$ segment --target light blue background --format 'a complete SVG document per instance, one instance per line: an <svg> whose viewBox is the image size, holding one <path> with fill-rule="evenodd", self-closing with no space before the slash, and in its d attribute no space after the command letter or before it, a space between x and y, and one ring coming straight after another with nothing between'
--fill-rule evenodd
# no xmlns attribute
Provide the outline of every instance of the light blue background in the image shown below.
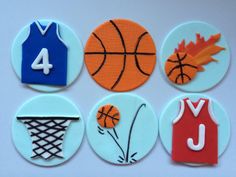
<svg viewBox="0 0 236 177"><path fill-rule="evenodd" d="M78 177L119 177L123 176L132 177L142 176L153 177L220 177L225 176L230 177L236 173L235 163L236 161L236 116L235 102L236 96L236 64L235 60L236 52L236 21L236 0L180 0L176 1L172 0L72 0L68 1L48 0L33 1L29 0L1 0L0 5L1 38L0 43L0 54L1 58L0 71L0 81L1 85L0 92L1 103L0 112L0 177L63 177L67 176ZM205 21L217 27L224 35L231 49L232 60L230 69L223 81L213 89L203 93L215 98L224 106L231 120L232 128L232 135L230 144L223 156L220 159L219 165L213 168L207 167L196 168L172 164L169 154L167 154L159 139L150 154L140 162L130 166L116 166L105 162L98 158L89 145L86 138L84 140L77 154L69 161L61 166L50 168L44 168L33 165L24 160L16 151L11 140L11 127L12 119L20 105L26 100L41 93L35 91L24 86L20 83L11 66L11 45L18 31L26 24L38 18L43 19L47 18L56 19L65 23L73 29L82 40L84 45L90 34L94 28L108 19L122 17L131 19L141 24L150 32L155 41L157 49L157 54L159 54L161 44L170 30L181 23L192 20L198 20ZM105 96L111 93L97 85L89 75L84 66L79 78L73 85L59 93L69 98L80 107L81 112L86 121L88 115L94 104ZM157 116L160 116L160 112L173 97L183 93L175 88L165 81L164 76L160 70L160 62L158 61L154 72L148 81L141 87L131 92L144 97L154 108Z"/></svg>
<svg viewBox="0 0 236 177"><path fill-rule="evenodd" d="M105 160L117 164L122 164L117 162L119 154L122 157L120 150L106 131L108 130L112 133L113 131L108 129L104 129L104 135L98 134L98 125L96 117L98 109L104 105L111 104L118 108L120 114L120 118L119 122L115 127L117 133L119 138L118 142L121 146L126 154L129 130L137 110L142 104L146 104L146 106L142 106L137 115L133 128L131 136L129 156L136 152L137 153L134 159L138 161L146 156L150 152L154 145L157 139L158 131L158 120L150 104L145 100L133 94L125 94L117 94L111 95L99 101L93 108L88 118L87 123L86 129L87 134L86 134L90 144L96 153ZM127 164L124 160L123 164Z"/></svg>

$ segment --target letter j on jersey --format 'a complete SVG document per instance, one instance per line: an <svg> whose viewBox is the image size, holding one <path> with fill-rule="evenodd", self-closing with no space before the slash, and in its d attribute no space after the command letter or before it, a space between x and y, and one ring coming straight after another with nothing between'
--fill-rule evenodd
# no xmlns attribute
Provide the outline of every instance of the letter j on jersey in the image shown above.
<svg viewBox="0 0 236 177"><path fill-rule="evenodd" d="M218 159L226 149L229 142L230 136L230 122L226 112L220 104L215 100L206 96L198 94L190 94L184 95L174 98L166 107L163 111L160 118L159 123L161 141L168 152L171 156L173 161L177 163L181 163L195 166L204 165L215 165L219 163Z"/></svg>

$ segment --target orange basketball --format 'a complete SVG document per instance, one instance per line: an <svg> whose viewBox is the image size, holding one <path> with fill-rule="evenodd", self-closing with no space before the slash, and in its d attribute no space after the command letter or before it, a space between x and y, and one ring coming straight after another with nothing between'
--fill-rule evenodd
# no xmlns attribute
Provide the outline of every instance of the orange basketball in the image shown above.
<svg viewBox="0 0 236 177"><path fill-rule="evenodd" d="M97 113L97 121L101 127L108 128L114 128L119 121L120 119L120 115L119 111L115 106L111 105L105 105L101 107L100 107Z"/></svg>
<svg viewBox="0 0 236 177"><path fill-rule="evenodd" d="M147 81L149 77L152 73L154 69L156 61L156 51L154 43L149 33L141 26L131 21L122 19L118 19L112 20L106 22L97 28L94 31L89 38L85 47L85 63L87 67L88 71L93 78L98 84L107 89L114 91L128 91L134 89L143 84Z"/></svg>
<svg viewBox="0 0 236 177"><path fill-rule="evenodd" d="M185 84L189 82L196 76L197 72L198 71L196 62L193 60L192 56L186 53L178 52L180 53L175 53L170 56L167 60L165 64L165 72L170 81L174 82L176 84Z"/></svg>

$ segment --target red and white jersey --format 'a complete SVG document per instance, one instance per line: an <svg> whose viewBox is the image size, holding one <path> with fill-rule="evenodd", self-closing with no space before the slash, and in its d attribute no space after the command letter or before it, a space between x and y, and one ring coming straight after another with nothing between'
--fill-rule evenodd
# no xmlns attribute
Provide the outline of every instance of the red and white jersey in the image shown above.
<svg viewBox="0 0 236 177"><path fill-rule="evenodd" d="M186 98L182 100L181 99L180 112L177 117L173 122L172 145L172 159L177 162L189 163L206 164L217 164L218 158L218 127L217 123L214 119L211 109L211 103L209 99L205 99L201 98L196 102L191 102L190 98Z"/></svg>

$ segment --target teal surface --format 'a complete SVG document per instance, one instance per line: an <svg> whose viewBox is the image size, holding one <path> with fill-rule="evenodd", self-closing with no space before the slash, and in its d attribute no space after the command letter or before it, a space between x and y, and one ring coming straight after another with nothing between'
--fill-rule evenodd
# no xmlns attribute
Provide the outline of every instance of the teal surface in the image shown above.
<svg viewBox="0 0 236 177"><path fill-rule="evenodd" d="M41 95L43 96L38 96L31 99L24 103L17 112L13 119L12 130L12 136L15 146L18 151L24 158L32 163L42 166L54 166L63 163L69 159L75 154L79 147L82 141L84 132L84 124L82 116L80 112L76 106L72 102L65 98L60 96L52 95ZM50 160L44 160L40 158L34 159L31 158L32 152L32 145L30 136L28 131L25 125L20 121L16 119L16 116L26 116L24 115L39 116L51 116L55 115L66 116L73 116L80 117L79 121L72 121L67 129L64 137L63 146L63 152L64 158L54 158Z"/></svg>
<svg viewBox="0 0 236 177"><path fill-rule="evenodd" d="M204 95L196 94L187 94L175 98L169 102L163 111L159 120L159 123L160 137L163 145L169 154L171 154L172 146L172 123L174 119L178 116L180 109L180 100L187 97L192 101L196 101L200 98L209 98L212 102L212 109L214 117L218 124L218 156L223 155L221 154L225 151L230 140L230 121L227 114L222 106L215 100Z"/></svg>
<svg viewBox="0 0 236 177"><path fill-rule="evenodd" d="M96 104L90 113L87 124L87 137L91 146L98 156L99 155L102 159L115 164L128 164L133 163L139 160L148 154L153 147L156 141L158 133L158 121L153 110L151 106L147 101L140 97L130 94L113 94L103 99ZM119 144L124 152L123 156L122 151L117 145L109 134L108 131L115 136L113 130L109 129L103 128L104 135L98 133L98 125L96 117L97 112L100 107L107 104L111 104L117 107L120 112L120 119L119 123L115 127L118 137L116 139ZM129 154L127 157L128 145L128 139L131 125L136 113L141 104L145 104L147 106L142 106L140 110L137 115L136 121L134 123L133 129L131 134ZM132 154L135 154L132 159ZM123 158L119 158L120 155ZM122 162L118 162L121 160Z"/></svg>
<svg viewBox="0 0 236 177"><path fill-rule="evenodd" d="M39 20L40 23L45 25L50 22L53 21L59 24L59 32L61 37L63 41L66 45L68 49L68 54L67 63L68 61L67 70L67 86L68 86L73 83L74 80L76 79L80 72L82 68L83 64L83 48L82 44L75 34L71 28L64 24L58 21L52 20ZM18 77L21 78L21 72L22 52L22 44L27 38L29 34L29 28L30 24L28 24L18 33L12 45L12 65ZM33 84L30 85L30 87L36 90L38 90L46 92L50 92L57 91L65 87L52 86Z"/></svg>
<svg viewBox="0 0 236 177"><path fill-rule="evenodd" d="M222 32L210 25L204 22L193 21L191 22L184 23L176 27L168 34L163 43L161 49L160 54L161 66L165 76L169 83L173 85L179 89L190 92L199 92L207 90L213 87L221 81L225 75L228 69L230 62L230 50L228 45ZM174 53L174 49L178 47L178 44L182 42L184 38L187 45L191 41L196 42L196 33L200 33L207 41L210 36L219 33L221 33L220 41L215 44L225 48L226 49L222 51L213 56L219 62L212 62L208 64L203 66L206 70L203 72L198 72L195 78L190 82L186 84L182 85L178 85L171 82L166 76L164 69L166 60L168 59L170 55Z"/></svg>

